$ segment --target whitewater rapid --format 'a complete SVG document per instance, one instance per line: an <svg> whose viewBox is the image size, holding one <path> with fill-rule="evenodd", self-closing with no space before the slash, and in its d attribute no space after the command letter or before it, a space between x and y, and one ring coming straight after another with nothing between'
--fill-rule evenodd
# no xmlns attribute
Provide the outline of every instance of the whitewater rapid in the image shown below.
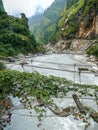
<svg viewBox="0 0 98 130"><path fill-rule="evenodd" d="M53 68L60 69L70 70L74 71L74 68L76 71L79 69L76 67L75 69L74 67L74 65L79 64L80 65L86 65L90 66L94 65L91 63L87 63L85 57L81 56L70 55L66 54L52 54L50 55L46 55L28 58L24 59L27 61L28 65L24 66L24 70L19 64L18 66L19 61L16 62L12 64L7 64L7 67L13 70L26 71L30 72L35 71L37 71L42 74L47 75L54 75L60 77L65 77L70 80L72 80L76 82L80 82L78 73L73 73L65 71L60 71L48 69L32 67L27 66L30 65ZM26 109L16 109L13 111L11 124L4 129L7 130L84 130L84 125L86 124L79 120L74 120L73 116L63 117L56 117L47 107L47 111L46 115L50 117L45 117L43 121L42 120L42 125L41 127L37 127L38 123L39 123L37 117L30 116L30 111ZM81 83L90 84L94 84L98 85L98 77L96 77L94 73L90 74L82 73L81 76ZM61 107L65 107L70 106L75 104L73 100L74 99L63 99L63 101L58 101L61 99L55 99L56 103ZM98 111L98 108L93 100L82 100L82 102L86 105L90 106L94 108ZM90 127L86 130L98 130L98 124L96 123L91 119L90 120ZM18 99L17 98L13 98L13 103L16 107L20 105L20 103ZM52 64L46 63L42 63L42 61L48 62L61 63L63 63L62 64ZM36 114L33 109L32 111L31 109L32 113L31 115L36 115ZM61 65L63 64L68 64L72 64L70 65Z"/></svg>

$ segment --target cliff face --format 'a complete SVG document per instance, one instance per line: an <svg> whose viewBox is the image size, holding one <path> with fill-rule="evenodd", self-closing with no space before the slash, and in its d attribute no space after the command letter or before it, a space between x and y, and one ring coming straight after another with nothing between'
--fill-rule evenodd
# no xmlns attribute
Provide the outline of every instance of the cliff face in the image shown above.
<svg viewBox="0 0 98 130"><path fill-rule="evenodd" d="M64 39L81 38L87 38L89 39L96 38L98 34L98 1L96 0L91 0L87 1L85 0L81 0L79 1L68 10L66 12L60 20L58 24L58 25L60 28L60 33L62 38ZM62 33L61 31L62 29Z"/></svg>
<svg viewBox="0 0 98 130"><path fill-rule="evenodd" d="M4 8L2 0L0 0L0 10L5 11Z"/></svg>
<svg viewBox="0 0 98 130"><path fill-rule="evenodd" d="M77 35L78 38L90 38L91 39L96 37L96 32L97 34L96 30L97 28L98 29L97 27L96 29L97 26L96 25L97 21L96 17L97 19L96 12L96 5L94 4L89 10L83 19L83 20L80 21L79 29Z"/></svg>

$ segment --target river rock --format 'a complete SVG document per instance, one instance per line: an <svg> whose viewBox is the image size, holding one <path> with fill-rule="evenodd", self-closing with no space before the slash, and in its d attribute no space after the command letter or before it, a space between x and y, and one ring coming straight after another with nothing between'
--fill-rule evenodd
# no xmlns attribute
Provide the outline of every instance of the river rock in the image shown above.
<svg viewBox="0 0 98 130"><path fill-rule="evenodd" d="M89 70L95 73L97 73L98 72L98 68L95 66L94 66Z"/></svg>
<svg viewBox="0 0 98 130"><path fill-rule="evenodd" d="M71 51L75 51L76 52L80 51L85 52L83 51L87 50L88 47L92 45L92 41L88 40L80 39L75 39L73 40L72 40L70 48Z"/></svg>
<svg viewBox="0 0 98 130"><path fill-rule="evenodd" d="M26 57L22 54L20 54L16 57L20 60L21 60L25 58Z"/></svg>
<svg viewBox="0 0 98 130"><path fill-rule="evenodd" d="M64 40L60 41L55 45L56 50L60 51L58 52L63 52L66 48L66 41L62 41Z"/></svg>
<svg viewBox="0 0 98 130"><path fill-rule="evenodd" d="M55 50L54 45L53 45L50 43L45 46L46 52L47 54L51 54L55 52Z"/></svg>
<svg viewBox="0 0 98 130"><path fill-rule="evenodd" d="M24 60L26 59L22 60L18 63L23 66L23 65L28 64L26 60Z"/></svg>
<svg viewBox="0 0 98 130"><path fill-rule="evenodd" d="M95 62L97 60L95 56L91 55L89 59L91 62Z"/></svg>
<svg viewBox="0 0 98 130"><path fill-rule="evenodd" d="M7 57L6 61L11 62L15 62L15 58L11 57Z"/></svg>

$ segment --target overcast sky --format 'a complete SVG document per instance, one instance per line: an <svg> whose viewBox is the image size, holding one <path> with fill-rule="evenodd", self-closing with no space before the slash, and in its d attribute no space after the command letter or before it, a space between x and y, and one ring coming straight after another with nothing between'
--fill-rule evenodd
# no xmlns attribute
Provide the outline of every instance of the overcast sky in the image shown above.
<svg viewBox="0 0 98 130"><path fill-rule="evenodd" d="M55 0L3 0L3 2L6 12L9 12L7 13L11 15L16 13L17 15L17 12L21 12L22 14L22 12L26 14L27 17L29 17L33 15L33 13L34 15L37 7L43 7L41 8L45 9L51 5L51 3Z"/></svg>

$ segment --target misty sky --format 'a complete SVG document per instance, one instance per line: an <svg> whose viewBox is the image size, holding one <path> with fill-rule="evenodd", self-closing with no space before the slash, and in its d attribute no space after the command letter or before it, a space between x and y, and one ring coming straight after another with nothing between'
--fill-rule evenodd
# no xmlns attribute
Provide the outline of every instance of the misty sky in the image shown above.
<svg viewBox="0 0 98 130"><path fill-rule="evenodd" d="M39 12L42 11L42 8L45 9L51 5L51 3L55 0L3 0L3 2L6 12L8 12L8 14L13 15L13 14L17 14L18 11L18 13L22 13L22 12L26 14L27 17L29 17L35 14L36 10L36 8L39 9L40 8Z"/></svg>

